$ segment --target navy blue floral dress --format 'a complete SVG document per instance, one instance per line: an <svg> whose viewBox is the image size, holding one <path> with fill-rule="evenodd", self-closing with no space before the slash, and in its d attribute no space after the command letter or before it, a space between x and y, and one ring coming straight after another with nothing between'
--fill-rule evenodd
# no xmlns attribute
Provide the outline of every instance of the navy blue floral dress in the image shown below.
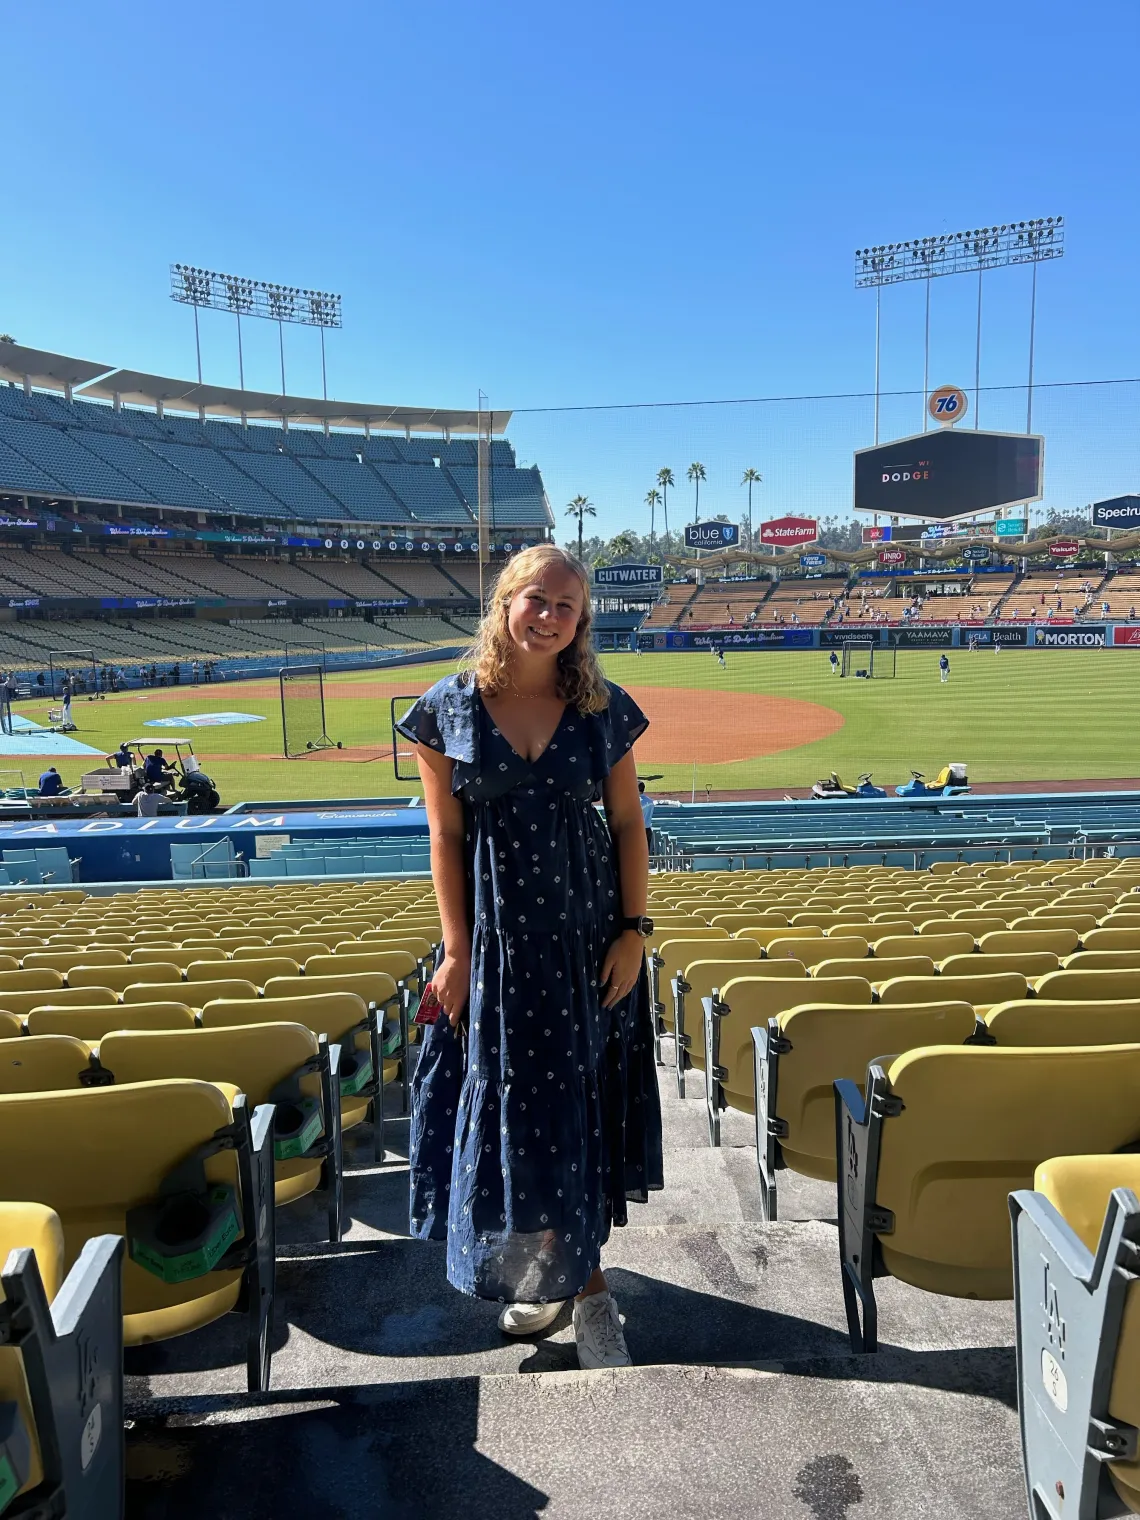
<svg viewBox="0 0 1140 1520"><path fill-rule="evenodd" d="M461 1292L504 1302L545 1302L578 1294L593 1274L612 1225L626 1224L626 1204L662 1187L661 1119L645 971L631 994L611 1010L600 1006L598 981L605 955L623 915L613 841L594 804L604 779L649 725L633 700L613 685L607 710L587 717L568 706L546 751L533 763L519 756L498 729L470 679L453 675L432 686L397 726L404 735L454 760L452 788L464 807L472 963L467 1037L444 1017L427 1029L413 1084L410 1229L415 1238L447 1239L447 1278Z"/></svg>

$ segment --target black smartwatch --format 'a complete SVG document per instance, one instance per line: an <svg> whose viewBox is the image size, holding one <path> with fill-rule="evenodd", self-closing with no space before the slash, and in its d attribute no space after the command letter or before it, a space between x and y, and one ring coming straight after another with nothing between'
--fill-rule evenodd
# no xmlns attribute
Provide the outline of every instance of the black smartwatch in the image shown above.
<svg viewBox="0 0 1140 1520"><path fill-rule="evenodd" d="M623 931L634 930L643 938L647 938L651 936L654 930L654 925L651 918L643 916L627 917L622 919L621 924Z"/></svg>

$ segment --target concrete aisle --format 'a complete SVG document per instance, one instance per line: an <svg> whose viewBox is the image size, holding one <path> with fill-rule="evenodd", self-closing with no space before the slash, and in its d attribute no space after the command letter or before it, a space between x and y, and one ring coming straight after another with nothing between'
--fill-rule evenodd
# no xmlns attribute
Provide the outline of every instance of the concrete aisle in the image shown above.
<svg viewBox="0 0 1140 1520"><path fill-rule="evenodd" d="M617 1373L580 1373L566 1310L548 1334L532 1343L506 1340L496 1329L496 1306L457 1296L445 1281L442 1247L406 1238L407 1167L403 1158L375 1168L365 1133L349 1144L346 1207L353 1223L340 1247L321 1243L322 1209L312 1201L279 1213L278 1311L272 1393L262 1400L245 1395L241 1326L236 1317L181 1341L128 1353L128 1517L137 1520L260 1520L299 1513L331 1520L469 1515L514 1520L541 1514L570 1517L762 1516L769 1520L911 1520L917 1516L1004 1520L1025 1514L1015 1407L1012 1305L948 1301L886 1280L879 1288L882 1353L858 1358L849 1353L839 1281L833 1188L786 1174L778 1225L759 1222L751 1118L726 1114L722 1150L709 1150L699 1074L682 1101L668 1076L662 1082L667 1185L612 1238L605 1259L637 1366ZM396 1122L389 1143L404 1146L407 1123Z"/></svg>

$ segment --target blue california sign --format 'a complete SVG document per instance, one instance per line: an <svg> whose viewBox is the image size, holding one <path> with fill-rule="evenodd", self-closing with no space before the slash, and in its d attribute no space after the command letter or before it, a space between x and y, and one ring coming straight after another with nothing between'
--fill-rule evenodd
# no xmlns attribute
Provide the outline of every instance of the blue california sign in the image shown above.
<svg viewBox="0 0 1140 1520"><path fill-rule="evenodd" d="M685 547L709 550L723 549L738 546L740 537L739 524L709 521L704 523L685 525Z"/></svg>

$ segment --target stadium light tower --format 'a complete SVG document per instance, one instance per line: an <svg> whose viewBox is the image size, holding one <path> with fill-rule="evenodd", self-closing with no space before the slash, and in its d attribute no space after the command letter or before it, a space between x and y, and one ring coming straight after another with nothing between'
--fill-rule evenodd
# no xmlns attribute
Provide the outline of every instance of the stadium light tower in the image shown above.
<svg viewBox="0 0 1140 1520"><path fill-rule="evenodd" d="M199 307L231 312L236 317L240 384L244 390L244 370L240 319L244 315L272 320L278 323L282 396L286 394L283 326L286 322L316 327L321 331L322 395L327 400L325 329L342 327L341 295L282 285L230 275L183 264L171 264L171 299L192 306L194 313L198 382L202 381L198 313Z"/></svg>
<svg viewBox="0 0 1140 1520"><path fill-rule="evenodd" d="M855 288L873 287L876 292L874 442L879 443L881 289L886 285L922 279L926 284L923 407L923 431L928 425L926 402L929 385L929 357L931 280L935 277L976 272L978 279L976 337L974 427L978 428L981 354L982 281L986 270L1028 263L1032 266L1029 342L1027 433L1032 431L1032 417L1037 265L1043 261L1064 256L1064 218L1059 216L1009 223L991 227L858 249L855 253Z"/></svg>

